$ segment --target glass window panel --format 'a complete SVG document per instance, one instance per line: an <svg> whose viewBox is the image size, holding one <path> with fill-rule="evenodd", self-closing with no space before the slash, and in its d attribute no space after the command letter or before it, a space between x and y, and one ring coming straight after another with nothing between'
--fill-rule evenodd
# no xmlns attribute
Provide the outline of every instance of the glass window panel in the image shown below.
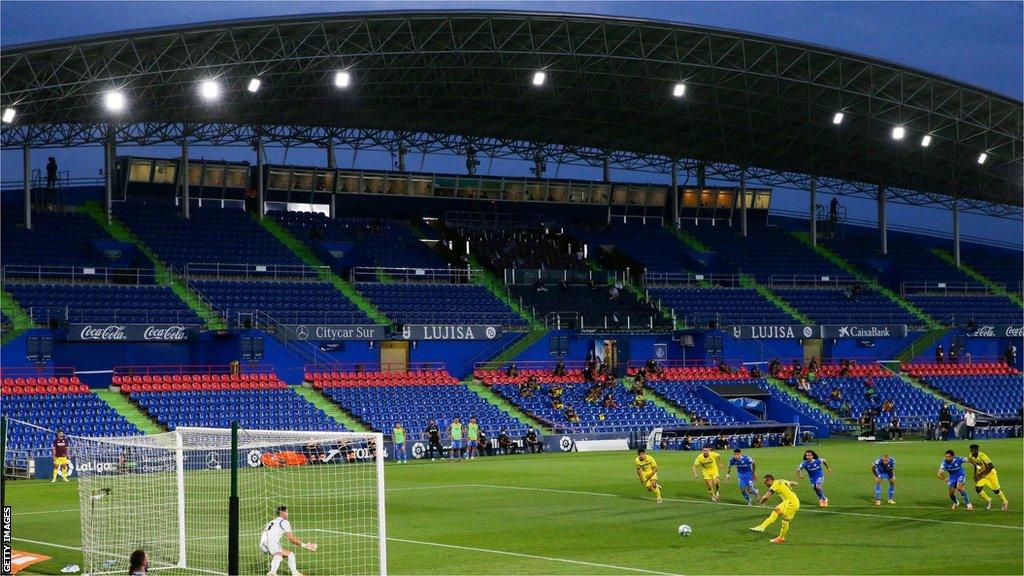
<svg viewBox="0 0 1024 576"><path fill-rule="evenodd" d="M733 205L734 191L728 190L719 190L717 198L717 208L724 209L730 209Z"/></svg>
<svg viewBox="0 0 1024 576"><path fill-rule="evenodd" d="M661 207L665 205L665 201L667 194L667 190L662 188L648 188L647 197L647 205L650 206Z"/></svg>
<svg viewBox="0 0 1024 576"><path fill-rule="evenodd" d="M525 189L525 184L520 181L506 181L505 193L504 196L506 200L518 201L524 199Z"/></svg>
<svg viewBox="0 0 1024 576"><path fill-rule="evenodd" d="M130 161L129 176L129 182L138 182L149 183L152 173L152 160L138 160L134 159Z"/></svg>
<svg viewBox="0 0 1024 576"><path fill-rule="evenodd" d="M547 192L545 183L541 182L530 182L526 184L527 194L527 200L536 201L547 201Z"/></svg>
<svg viewBox="0 0 1024 576"><path fill-rule="evenodd" d="M248 188L249 180L249 169L245 167L240 167L234 166L229 168L228 177L226 184L228 187L244 189Z"/></svg>
<svg viewBox="0 0 1024 576"><path fill-rule="evenodd" d="M715 191L706 189L701 191L700 196L700 208L711 208L715 206Z"/></svg>
<svg viewBox="0 0 1024 576"><path fill-rule="evenodd" d="M609 200L610 186L608 185L600 184L594 186L592 190L592 203L600 205L607 205Z"/></svg>
<svg viewBox="0 0 1024 576"><path fill-rule="evenodd" d="M614 205L623 206L627 204L629 190L628 186L621 185L617 185L612 187L612 204Z"/></svg>
<svg viewBox="0 0 1024 576"><path fill-rule="evenodd" d="M682 206L685 208L696 208L698 205L699 195L697 190L691 189L684 189L682 197Z"/></svg>
<svg viewBox="0 0 1024 576"><path fill-rule="evenodd" d="M188 165L188 181L190 186L197 186L201 184L203 164L190 162Z"/></svg>
<svg viewBox="0 0 1024 576"><path fill-rule="evenodd" d="M291 189L297 191L311 191L313 188L313 174L310 172L297 172L293 172L291 184L292 184Z"/></svg>
<svg viewBox="0 0 1024 576"><path fill-rule="evenodd" d="M566 202L568 194L568 187L566 184L554 183L549 184L549 199L553 202Z"/></svg>
<svg viewBox="0 0 1024 576"><path fill-rule="evenodd" d="M225 180L225 165L205 165L205 177L203 183L204 187L223 187Z"/></svg>
<svg viewBox="0 0 1024 576"><path fill-rule="evenodd" d="M176 182L176 164L172 162L162 161L156 161L154 165L153 183L170 184Z"/></svg>
<svg viewBox="0 0 1024 576"><path fill-rule="evenodd" d="M267 183L266 185L268 189L283 190L287 190L289 187L289 172L280 170L270 170L268 174Z"/></svg>

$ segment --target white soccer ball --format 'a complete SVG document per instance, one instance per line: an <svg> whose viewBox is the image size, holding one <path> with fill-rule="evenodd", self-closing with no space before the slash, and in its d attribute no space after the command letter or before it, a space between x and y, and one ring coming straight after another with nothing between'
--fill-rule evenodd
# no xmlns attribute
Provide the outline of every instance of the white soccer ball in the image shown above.
<svg viewBox="0 0 1024 576"><path fill-rule="evenodd" d="M691 526L683 524L678 527L678 532L680 536L687 537L691 535L692 531Z"/></svg>

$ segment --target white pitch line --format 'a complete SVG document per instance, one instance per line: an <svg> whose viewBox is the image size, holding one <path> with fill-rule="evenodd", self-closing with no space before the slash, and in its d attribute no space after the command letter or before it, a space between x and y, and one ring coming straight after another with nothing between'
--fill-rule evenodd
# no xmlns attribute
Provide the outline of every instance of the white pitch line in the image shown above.
<svg viewBox="0 0 1024 576"><path fill-rule="evenodd" d="M460 550L477 552L555 562L625 571L663 576L682 576L675 573L662 572L637 568L578 560L529 554L495 549L472 547L442 543L407 539L392 537L387 537L388 541L398 542ZM314 531L368 538L378 538L374 535L336 531L327 529L314 529Z"/></svg>
<svg viewBox="0 0 1024 576"><path fill-rule="evenodd" d="M871 514L814 508L809 508L805 511L829 514L914 521L929 523L948 524L1024 531L1024 527L994 524L968 522L888 515L882 514ZM599 493L568 490L482 484L464 485L475 488L488 488L504 490L514 490L583 495L596 495L606 497L614 497L627 498L626 496L610 493ZM665 497L665 501L690 503L723 506L729 506L747 508L745 504L725 502L713 502L705 500L670 498ZM938 510L938 507L928 508Z"/></svg>
<svg viewBox="0 0 1024 576"><path fill-rule="evenodd" d="M17 516L49 514L80 512L80 508L75 508L73 509L49 510L36 511L24 512L16 510L12 510L12 515Z"/></svg>

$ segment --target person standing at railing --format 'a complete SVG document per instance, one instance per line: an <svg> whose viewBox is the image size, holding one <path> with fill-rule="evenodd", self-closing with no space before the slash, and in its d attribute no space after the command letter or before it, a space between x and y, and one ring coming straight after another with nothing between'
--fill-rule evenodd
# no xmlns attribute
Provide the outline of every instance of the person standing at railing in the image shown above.
<svg viewBox="0 0 1024 576"><path fill-rule="evenodd" d="M46 188L54 188L56 185L58 177L58 166L54 157L49 157L46 166Z"/></svg>

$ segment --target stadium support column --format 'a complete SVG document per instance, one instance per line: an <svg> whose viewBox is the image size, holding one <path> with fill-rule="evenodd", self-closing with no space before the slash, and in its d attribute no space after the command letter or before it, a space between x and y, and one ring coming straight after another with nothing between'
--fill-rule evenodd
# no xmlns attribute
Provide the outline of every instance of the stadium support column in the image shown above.
<svg viewBox="0 0 1024 576"><path fill-rule="evenodd" d="M24 222L25 228L30 231L32 224L31 205L31 153L30 144L26 142L23 146L23 186Z"/></svg>
<svg viewBox="0 0 1024 576"><path fill-rule="evenodd" d="M255 148L257 159L257 201L258 205L257 212L261 220L265 215L265 199L264 162L265 156L262 138L257 138Z"/></svg>
<svg viewBox="0 0 1024 576"><path fill-rule="evenodd" d="M105 213L108 225L112 222L113 184L113 178L115 170L116 161L115 132L112 126L108 130L104 142L104 159L105 163L104 168L105 200Z"/></svg>
<svg viewBox="0 0 1024 576"><path fill-rule="evenodd" d="M332 169L336 168L335 150L333 140L328 140L326 148L327 154L327 168Z"/></svg>
<svg viewBox="0 0 1024 576"><path fill-rule="evenodd" d="M817 246L817 231L816 208L816 178L812 177L810 181L809 191L810 203L809 211L810 225L810 234L813 246Z"/></svg>
<svg viewBox="0 0 1024 576"><path fill-rule="evenodd" d="M671 175L671 198L670 205L672 220L672 228L679 228L679 215L680 217L679 202L678 175L678 159L672 158Z"/></svg>
<svg viewBox="0 0 1024 576"><path fill-rule="evenodd" d="M189 178L188 172L189 156L187 135L183 137L181 144L181 156L179 166L179 175L181 187L182 207L182 214L186 219L190 219Z"/></svg>
<svg viewBox="0 0 1024 576"><path fill-rule="evenodd" d="M953 227L952 231L953 239L953 250L955 263L958 269L961 265L960 238L959 223L959 216L958 199L954 196L952 206Z"/></svg>
<svg viewBox="0 0 1024 576"><path fill-rule="evenodd" d="M883 255L888 254L887 245L887 229L886 206L886 188L884 184L880 184L877 191L878 213L878 225L880 237L880 248Z"/></svg>
<svg viewBox="0 0 1024 576"><path fill-rule="evenodd" d="M703 162L699 162L697 166L696 178L696 182L698 190L703 190L706 186L706 164Z"/></svg>
<svg viewBox="0 0 1024 576"><path fill-rule="evenodd" d="M747 237L748 233L747 220L747 202L746 179L746 172L745 168L741 170L740 179L740 197L739 195L740 207L741 233L742 237Z"/></svg>
<svg viewBox="0 0 1024 576"><path fill-rule="evenodd" d="M603 158L602 181L606 183L610 182L610 157L606 154Z"/></svg>

